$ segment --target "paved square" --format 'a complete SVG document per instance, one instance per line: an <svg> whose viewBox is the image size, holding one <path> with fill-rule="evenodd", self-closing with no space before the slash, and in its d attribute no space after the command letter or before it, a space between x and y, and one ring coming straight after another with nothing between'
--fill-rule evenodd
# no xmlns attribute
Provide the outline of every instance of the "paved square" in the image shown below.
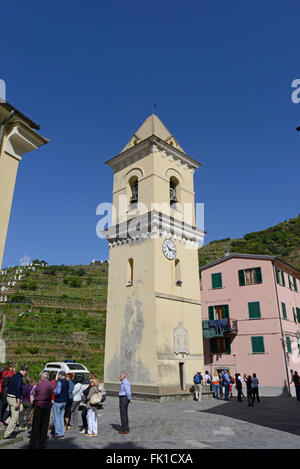
<svg viewBox="0 0 300 469"><path fill-rule="evenodd" d="M75 430L69 430L63 439L56 441L50 439L47 443L47 448L76 449L137 449L141 448L160 449L229 449L251 449L266 448L271 449L300 448L300 403L295 398L281 397L266 397L252 407L248 407L247 399L240 403L234 398L229 402L219 401L208 399L201 402L189 401L163 404L139 401L134 401L129 409L129 420L131 431L128 435L119 435L120 423L118 403L118 398L108 397L104 409L98 411L98 438L89 439ZM29 440L24 433L24 441L11 445L9 449L25 448Z"/></svg>

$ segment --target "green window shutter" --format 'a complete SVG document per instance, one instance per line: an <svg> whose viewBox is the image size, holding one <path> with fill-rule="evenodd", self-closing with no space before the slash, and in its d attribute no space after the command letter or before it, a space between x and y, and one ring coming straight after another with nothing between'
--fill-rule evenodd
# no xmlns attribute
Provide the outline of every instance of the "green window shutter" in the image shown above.
<svg viewBox="0 0 300 469"><path fill-rule="evenodd" d="M297 316L298 323L300 323L300 308L296 308Z"/></svg>
<svg viewBox="0 0 300 469"><path fill-rule="evenodd" d="M297 293L298 292L297 285L297 283L296 278L293 278L294 289Z"/></svg>
<svg viewBox="0 0 300 469"><path fill-rule="evenodd" d="M293 306L292 311L293 309L293 314L294 322L297 323L297 317L295 312L295 308Z"/></svg>
<svg viewBox="0 0 300 469"><path fill-rule="evenodd" d="M214 320L214 308L213 306L209 306L208 308L209 316L209 320Z"/></svg>
<svg viewBox="0 0 300 469"><path fill-rule="evenodd" d="M261 269L260 267L258 268L253 269L255 270L255 279L256 283L260 284L261 282L262 284L262 276Z"/></svg>
<svg viewBox="0 0 300 469"><path fill-rule="evenodd" d="M222 274L220 273L214 273L216 274L211 274L212 282L212 287L213 289L218 288L222 288Z"/></svg>
<svg viewBox="0 0 300 469"><path fill-rule="evenodd" d="M287 349L288 353L292 353L291 342L291 340L289 336L286 336L286 341Z"/></svg>
<svg viewBox="0 0 300 469"><path fill-rule="evenodd" d="M217 353L217 338L214 338L210 339L210 349L211 353Z"/></svg>
<svg viewBox="0 0 300 469"><path fill-rule="evenodd" d="M284 272L282 271L280 271L281 277L281 282L284 287L285 285L285 279Z"/></svg>
<svg viewBox="0 0 300 469"><path fill-rule="evenodd" d="M231 354L231 344L230 339L226 338L225 341L225 353L227 354Z"/></svg>
<svg viewBox="0 0 300 469"><path fill-rule="evenodd" d="M260 303L258 302L249 302L248 305L249 319L252 319L261 318Z"/></svg>
<svg viewBox="0 0 300 469"><path fill-rule="evenodd" d="M275 268L275 272L276 278L277 283L281 283L279 281L279 270L276 266Z"/></svg>
<svg viewBox="0 0 300 469"><path fill-rule="evenodd" d="M238 272L239 280L239 284L240 286L244 286L245 284L245 271L243 270L239 270Z"/></svg>
<svg viewBox="0 0 300 469"><path fill-rule="evenodd" d="M284 319L287 319L286 306L284 302L281 303L282 307L282 314Z"/></svg>
<svg viewBox="0 0 300 469"><path fill-rule="evenodd" d="M289 274L288 277L289 288L292 289L292 285Z"/></svg>
<svg viewBox="0 0 300 469"><path fill-rule="evenodd" d="M229 318L229 306L227 305L223 305L223 316L224 320L225 318Z"/></svg>
<svg viewBox="0 0 300 469"><path fill-rule="evenodd" d="M252 353L265 353L264 343L264 339L263 336L254 336L256 337L251 337L252 347Z"/></svg>

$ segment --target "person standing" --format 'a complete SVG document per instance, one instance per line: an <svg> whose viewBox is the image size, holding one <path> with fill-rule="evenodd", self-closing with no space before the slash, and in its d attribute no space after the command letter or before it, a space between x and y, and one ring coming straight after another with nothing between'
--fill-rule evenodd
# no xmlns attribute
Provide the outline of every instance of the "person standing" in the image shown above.
<svg viewBox="0 0 300 469"><path fill-rule="evenodd" d="M54 392L55 395L54 400L53 415L54 433L51 438L58 439L64 437L64 416L65 408L68 397L68 383L66 379L66 375L64 371L60 371L58 375L58 380L57 385Z"/></svg>
<svg viewBox="0 0 300 469"><path fill-rule="evenodd" d="M202 400L202 383L203 379L202 375L200 371L198 371L194 376L193 381L194 379L195 393L195 400L200 401Z"/></svg>
<svg viewBox="0 0 300 469"><path fill-rule="evenodd" d="M258 403L259 401L260 403L259 392L259 381L256 374L254 373L253 372L252 383L252 388L253 402L255 402L255 395Z"/></svg>
<svg viewBox="0 0 300 469"><path fill-rule="evenodd" d="M218 399L219 399L219 388L220 386L219 375L217 371L216 370L212 379L212 388L214 395L215 398Z"/></svg>
<svg viewBox="0 0 300 469"><path fill-rule="evenodd" d="M204 381L205 385L210 387L210 391L211 390L212 380L211 376L208 371L205 371Z"/></svg>
<svg viewBox="0 0 300 469"><path fill-rule="evenodd" d="M252 379L251 375L246 376L245 374L244 376L244 380L246 384L247 390L248 406L254 406L253 399L253 391L252 393L253 388Z"/></svg>
<svg viewBox="0 0 300 469"><path fill-rule="evenodd" d="M37 449L44 449L46 446L46 442L51 410L52 404L52 396L54 388L54 384L49 381L49 372L42 372L40 375L40 382L36 385L34 393L34 409L32 426L29 447L31 449L36 449L37 445L39 447Z"/></svg>
<svg viewBox="0 0 300 469"><path fill-rule="evenodd" d="M6 419L5 417L6 411L8 405L7 400L7 391L10 378L15 374L15 368L13 364L12 363L8 363L2 373L1 380L1 385L0 406L0 426L3 426Z"/></svg>
<svg viewBox="0 0 300 469"><path fill-rule="evenodd" d="M118 432L121 434L126 434L130 432L128 418L128 409L129 403L133 402L132 401L131 396L131 386L129 381L128 381L126 377L126 373L122 372L120 374L120 379L121 383L119 395L119 404L121 423L121 427L122 427L121 431Z"/></svg>
<svg viewBox="0 0 300 469"><path fill-rule="evenodd" d="M19 428L21 431L24 430L26 431L28 428L28 423L29 415L31 410L30 393L32 389L33 385L32 384L32 378L28 377L26 380L26 384L23 385L22 390L22 399L23 409L21 413L20 411Z"/></svg>
<svg viewBox="0 0 300 469"><path fill-rule="evenodd" d="M236 387L235 385L237 392L237 400L240 402L242 402L242 379L240 375L240 373L236 373L235 376L235 381Z"/></svg>
<svg viewBox="0 0 300 469"><path fill-rule="evenodd" d="M100 381L96 378L90 378L90 388L87 397L86 408L87 406L87 416L88 430L85 436L88 437L98 437L97 412L97 408L101 401L102 397L102 392L99 388ZM94 403L92 401L93 396L98 395L98 402Z"/></svg>
<svg viewBox="0 0 300 469"><path fill-rule="evenodd" d="M224 388L224 400L229 401L229 397L230 387L231 381L230 376L227 370L228 369L223 369L222 380L222 385Z"/></svg>
<svg viewBox="0 0 300 469"><path fill-rule="evenodd" d="M74 385L73 381L74 375L73 373L67 373L66 375L66 379L68 383L68 396L66 405L65 410L64 418L65 422L65 430L69 429L68 428L71 416L71 411L73 400L73 393Z"/></svg>
<svg viewBox="0 0 300 469"><path fill-rule="evenodd" d="M78 427L78 408L82 399L83 386L82 383L82 378L83 377L79 376L76 379L76 383L73 390L73 400L71 409L71 413L70 428L74 429Z"/></svg>
<svg viewBox="0 0 300 469"><path fill-rule="evenodd" d="M296 395L297 400L300 401L300 378L297 371L295 371L292 377L291 383L294 383L295 387Z"/></svg>
<svg viewBox="0 0 300 469"><path fill-rule="evenodd" d="M12 434L16 426L19 419L20 413L23 408L21 401L22 390L23 386L23 378L27 375L28 371L28 366L22 366L19 372L14 374L9 381L7 392L7 400L10 412L10 416L7 420L8 424L4 434L4 439L12 438Z"/></svg>

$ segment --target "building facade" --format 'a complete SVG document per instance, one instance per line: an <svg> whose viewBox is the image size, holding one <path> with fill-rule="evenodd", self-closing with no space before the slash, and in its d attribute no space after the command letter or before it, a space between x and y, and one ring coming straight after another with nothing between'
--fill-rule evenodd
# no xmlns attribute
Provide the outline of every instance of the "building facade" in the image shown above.
<svg viewBox="0 0 300 469"><path fill-rule="evenodd" d="M28 152L34 150L50 141L38 134L39 126L7 102L0 102L0 269L1 267L12 203L18 167L23 155Z"/></svg>
<svg viewBox="0 0 300 469"><path fill-rule="evenodd" d="M239 254L230 254L200 268L202 305L205 367L212 373L225 367L232 373L251 374L256 373L259 379L262 395L278 395L288 392L294 393L294 386L289 384L293 371L300 371L300 271L272 256Z"/></svg>
<svg viewBox="0 0 300 469"><path fill-rule="evenodd" d="M121 153L107 162L114 172L113 203L115 214L112 225L104 234L110 244L104 378L106 389L116 392L119 388L119 373L125 371L132 385L133 392L156 397L185 392L192 386L194 372L203 368L202 324L199 283L198 246L203 237L203 232L195 228L194 183L194 171L201 165L185 153L156 115L151 115L146 120Z"/></svg>

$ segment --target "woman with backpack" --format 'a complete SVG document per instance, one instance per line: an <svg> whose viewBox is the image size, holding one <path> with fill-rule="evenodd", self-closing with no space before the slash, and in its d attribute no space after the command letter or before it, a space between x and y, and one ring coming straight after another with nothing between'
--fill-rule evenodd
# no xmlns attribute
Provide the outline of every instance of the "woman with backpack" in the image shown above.
<svg viewBox="0 0 300 469"><path fill-rule="evenodd" d="M254 406L253 399L253 386L252 379L251 375L246 376L245 374L244 376L244 380L246 384L247 390L248 406Z"/></svg>
<svg viewBox="0 0 300 469"><path fill-rule="evenodd" d="M97 409L101 401L102 397L102 393L99 387L100 381L96 378L90 378L90 388L87 397L86 405L87 409L87 414L88 432L84 435L87 437L94 437L98 436L97 413Z"/></svg>

